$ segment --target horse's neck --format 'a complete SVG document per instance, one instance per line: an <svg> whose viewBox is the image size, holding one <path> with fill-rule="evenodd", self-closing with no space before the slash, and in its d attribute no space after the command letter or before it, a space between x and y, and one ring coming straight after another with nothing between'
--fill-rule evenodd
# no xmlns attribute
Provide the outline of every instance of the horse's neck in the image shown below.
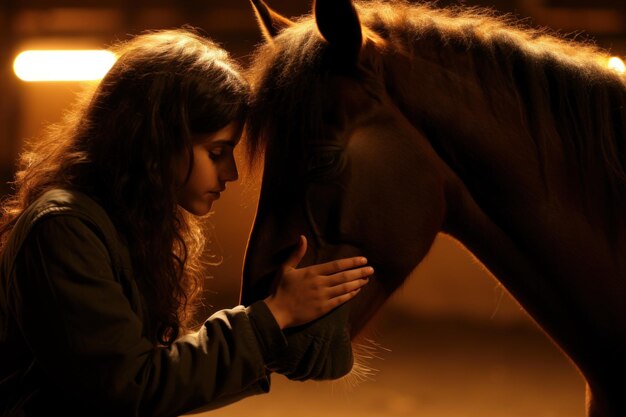
<svg viewBox="0 0 626 417"><path fill-rule="evenodd" d="M404 111L414 115L413 124L422 128L440 157L450 169L446 231L466 245L512 293L523 306L574 360L591 380L602 380L605 376L596 373L614 358L607 358L606 349L610 344L626 350L626 249L623 230L617 231L618 240L611 241L601 220L610 202L602 184L597 184L596 199L580 196L569 173L555 129L548 112L537 111L545 126L545 142L541 151L537 147L537 139L530 136L515 95L499 87L496 75L492 92L481 86L478 77L465 75L479 73L467 67L464 74L454 68L462 68L461 62L453 62L450 68L434 61L406 61L413 78L405 78L405 86L396 86L397 90L412 91L412 97L404 101ZM496 98L487 96L487 92L500 95ZM587 175L602 177L593 171Z"/></svg>
<svg viewBox="0 0 626 417"><path fill-rule="evenodd" d="M429 57L406 61L394 67L397 72L391 76L401 82L395 85L398 95L410 91L411 96L401 101L405 114L411 114L415 125L423 129L435 150L486 216L515 242L534 263L550 269L550 274L562 274L569 277L588 274L609 273L599 267L609 264L626 275L626 222L610 225L606 220L606 213L613 209L610 196L606 190L601 168L590 166L583 172L572 176L572 164L568 163L549 108L539 100L531 115L525 116L515 89L507 84L508 79L494 71L494 75L484 74L491 68L484 66L480 72L470 53L438 51L435 58ZM541 137L532 137L527 122L542 126ZM579 179L584 174L588 189L582 191ZM484 85L489 79L494 83L488 87Z"/></svg>
<svg viewBox="0 0 626 417"><path fill-rule="evenodd" d="M552 263L564 266L564 271L555 270L525 248L520 239L513 237L478 206L466 188L453 180L447 197L448 209L447 231L458 239L499 279L531 316L563 350L582 372L588 384L589 417L615 417L623 415L624 407L621 389L613 389L615 380L625 371L623 352L626 347L624 298L626 294L623 272L616 271L614 260L601 251L607 248L596 248L588 253L573 254L571 258ZM564 239L564 246L570 244L569 239L576 239L571 232Z"/></svg>

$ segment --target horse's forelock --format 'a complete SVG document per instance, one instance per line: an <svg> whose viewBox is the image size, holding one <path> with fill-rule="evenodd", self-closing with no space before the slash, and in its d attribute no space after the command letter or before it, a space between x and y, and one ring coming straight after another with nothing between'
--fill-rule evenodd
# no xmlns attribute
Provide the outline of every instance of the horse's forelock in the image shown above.
<svg viewBox="0 0 626 417"><path fill-rule="evenodd" d="M315 130L324 125L320 111L324 94L324 69L321 64L324 45L322 38L317 34L313 19L300 19L297 25L286 30L276 37L272 45L266 44L259 48L253 57L253 62L247 75L253 86L250 110L247 126L247 135L248 155L250 160L255 160L271 148L281 149L285 155L289 149L291 157L298 157L292 151L303 149L306 139L314 136ZM300 142L293 143L294 138Z"/></svg>

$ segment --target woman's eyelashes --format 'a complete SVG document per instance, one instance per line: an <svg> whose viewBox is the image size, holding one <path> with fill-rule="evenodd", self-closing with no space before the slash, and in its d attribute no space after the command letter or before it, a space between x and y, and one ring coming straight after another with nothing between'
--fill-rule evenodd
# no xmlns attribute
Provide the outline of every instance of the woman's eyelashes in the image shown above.
<svg viewBox="0 0 626 417"><path fill-rule="evenodd" d="M213 160L218 160L224 153L224 148L222 147L215 147L217 148L213 148L209 149L208 154L210 159Z"/></svg>

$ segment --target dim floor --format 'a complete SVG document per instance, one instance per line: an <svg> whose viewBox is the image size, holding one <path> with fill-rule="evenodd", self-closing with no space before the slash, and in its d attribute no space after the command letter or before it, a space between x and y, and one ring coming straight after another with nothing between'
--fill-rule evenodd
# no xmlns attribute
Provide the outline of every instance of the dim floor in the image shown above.
<svg viewBox="0 0 626 417"><path fill-rule="evenodd" d="M293 382L279 375L273 376L272 389L269 394L249 398L221 409L194 415L198 417L392 417L400 416L453 417L584 417L584 384L576 370L542 333L531 326L507 327L500 325L461 323L450 320L422 321L403 315L397 311L382 312L375 325L375 340L384 347L370 365L378 370L372 377L357 384L345 380L320 382Z"/></svg>

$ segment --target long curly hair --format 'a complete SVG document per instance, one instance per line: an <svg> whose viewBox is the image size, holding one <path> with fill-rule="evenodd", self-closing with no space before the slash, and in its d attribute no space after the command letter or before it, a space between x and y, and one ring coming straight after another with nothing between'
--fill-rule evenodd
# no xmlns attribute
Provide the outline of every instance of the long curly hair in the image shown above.
<svg viewBox="0 0 626 417"><path fill-rule="evenodd" d="M150 331L155 343L169 345L182 333L189 330L201 291L201 256L203 248L202 218L196 218L177 205L174 161L186 152L193 162L192 137L217 131L234 121L243 123L246 115L249 87L238 66L222 48L192 28L184 27L180 29L147 32L111 47L118 59L94 90L80 99L62 122L51 127L45 136L35 141L20 155L18 171L14 183L14 193L3 202L0 224L0 250L4 250L8 235L25 208L50 188L68 188L82 191L100 203L108 213L131 254L135 277L144 297L150 317Z"/></svg>

